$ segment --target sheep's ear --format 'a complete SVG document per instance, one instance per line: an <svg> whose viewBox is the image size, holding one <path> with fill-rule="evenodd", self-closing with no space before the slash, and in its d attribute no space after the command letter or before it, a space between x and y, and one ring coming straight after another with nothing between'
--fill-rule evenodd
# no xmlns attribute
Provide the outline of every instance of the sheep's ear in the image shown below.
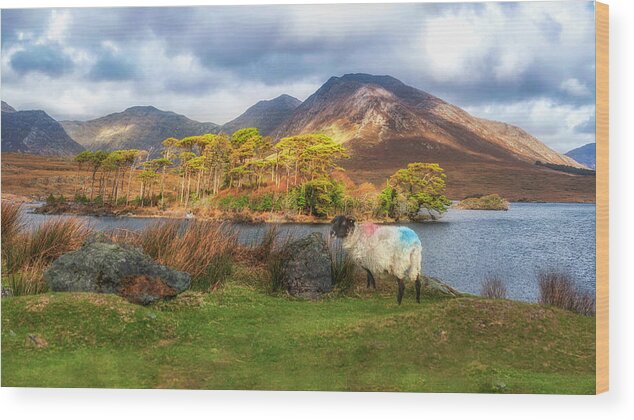
<svg viewBox="0 0 634 420"><path fill-rule="evenodd" d="M335 216L331 221L330 223L333 224L338 220L339 216Z"/></svg>

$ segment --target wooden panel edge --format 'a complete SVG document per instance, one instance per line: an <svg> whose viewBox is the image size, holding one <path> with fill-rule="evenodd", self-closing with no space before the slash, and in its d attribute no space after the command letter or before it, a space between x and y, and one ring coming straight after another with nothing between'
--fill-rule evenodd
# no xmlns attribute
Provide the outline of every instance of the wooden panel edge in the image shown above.
<svg viewBox="0 0 634 420"><path fill-rule="evenodd" d="M597 394L608 391L609 387L609 8L607 4L595 2L596 46L596 171L596 386L595 390Z"/></svg>

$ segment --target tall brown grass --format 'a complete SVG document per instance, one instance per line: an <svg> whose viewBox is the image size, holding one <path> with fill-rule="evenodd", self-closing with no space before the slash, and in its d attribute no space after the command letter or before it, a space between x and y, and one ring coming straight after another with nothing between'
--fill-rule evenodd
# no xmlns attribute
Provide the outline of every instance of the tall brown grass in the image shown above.
<svg viewBox="0 0 634 420"><path fill-rule="evenodd" d="M158 260L165 256L175 254L171 249L177 241L179 234L184 222L177 220L168 220L153 223L143 229L138 235L138 245L150 256Z"/></svg>
<svg viewBox="0 0 634 420"><path fill-rule="evenodd" d="M135 241L148 255L164 265L189 273L192 277L192 289L199 290L209 290L218 287L233 271L233 254L238 245L237 231L229 225L203 221L162 221L151 225L139 233Z"/></svg>
<svg viewBox="0 0 634 420"><path fill-rule="evenodd" d="M9 273L15 273L27 267L38 266L46 266L63 254L79 248L92 231L84 222L76 218L62 217L57 217L46 221L31 231L19 232L13 240L3 245L6 268Z"/></svg>
<svg viewBox="0 0 634 420"><path fill-rule="evenodd" d="M267 292L276 293L283 289L286 279L286 269L287 263L290 257L290 245L295 239L291 233L283 234L277 225L269 225L258 242L253 243L246 251L250 253L250 256L256 263L264 266L268 276L265 280Z"/></svg>
<svg viewBox="0 0 634 420"><path fill-rule="evenodd" d="M249 250L248 250L253 258L260 262L266 262L281 244L282 239L281 237L281 233L277 225L268 225L259 241L252 243ZM288 236L285 241L288 242Z"/></svg>
<svg viewBox="0 0 634 420"><path fill-rule="evenodd" d="M5 244L12 241L23 228L22 209L22 205L5 201L1 201L1 240L3 244Z"/></svg>
<svg viewBox="0 0 634 420"><path fill-rule="evenodd" d="M346 253L341 244L340 241L329 240L328 244L331 260L331 273L334 286L341 292L345 294L353 291L355 283L355 279L356 265L350 256Z"/></svg>
<svg viewBox="0 0 634 420"><path fill-rule="evenodd" d="M21 268L20 272L14 273L8 273L5 278L6 285L11 291L12 295L16 296L29 295L43 293L47 291L47 286L43 276L46 267L42 261L37 261L31 265Z"/></svg>
<svg viewBox="0 0 634 420"><path fill-rule="evenodd" d="M287 263L290 257L288 243L277 248L267 256L266 267L268 274L268 291L274 293L281 291L286 283L287 275Z"/></svg>
<svg viewBox="0 0 634 420"><path fill-rule="evenodd" d="M483 282L481 286L481 290L480 295L483 297L493 299L505 299L507 296L507 290L506 286L503 281L500 277L494 275L486 278Z"/></svg>
<svg viewBox="0 0 634 420"><path fill-rule="evenodd" d="M567 273L554 270L547 270L538 274L539 294L539 302L544 305L554 306L588 316L595 315L595 298L592 294L582 291L577 287L569 274Z"/></svg>
<svg viewBox="0 0 634 420"><path fill-rule="evenodd" d="M65 217L59 217L48 220L32 230L27 230L22 220L22 206L3 202L2 207L2 266L7 285L12 289L14 295L41 293L47 289L42 275L50 263L63 254L78 249L92 231L80 219Z"/></svg>

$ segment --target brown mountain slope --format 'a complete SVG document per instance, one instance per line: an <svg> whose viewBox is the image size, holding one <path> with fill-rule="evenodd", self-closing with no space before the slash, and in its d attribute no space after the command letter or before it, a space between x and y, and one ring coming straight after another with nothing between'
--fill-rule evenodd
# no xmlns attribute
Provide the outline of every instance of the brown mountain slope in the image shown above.
<svg viewBox="0 0 634 420"><path fill-rule="evenodd" d="M61 121L62 126L75 141L91 150L111 150L123 148L132 148L148 150L156 152L162 147L160 142L169 137L182 138L188 136L217 132L219 127L213 123L205 123L192 120L182 115L167 111L163 111L151 106L135 106L118 113L110 114L100 118L88 121Z"/></svg>
<svg viewBox="0 0 634 420"><path fill-rule="evenodd" d="M483 193L500 193L513 200L524 199L533 200L594 201L594 177L573 175L535 166L536 161L578 167L582 166L570 158L554 151L529 134L519 128L503 123L476 118L459 108L429 94L406 85L390 76L375 76L363 74L352 74L330 79L296 109L292 116L272 133L277 138L300 133L322 132L347 145L351 152L351 159L342 163L353 180L383 184L392 173L413 161L436 162L446 169L448 177L448 192L452 198L461 198L467 195Z"/></svg>

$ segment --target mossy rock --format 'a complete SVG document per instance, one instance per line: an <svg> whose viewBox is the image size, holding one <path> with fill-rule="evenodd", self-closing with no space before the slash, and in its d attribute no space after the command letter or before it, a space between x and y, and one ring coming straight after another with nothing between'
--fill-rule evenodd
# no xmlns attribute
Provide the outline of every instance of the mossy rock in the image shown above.
<svg viewBox="0 0 634 420"><path fill-rule="evenodd" d="M186 273L177 271L157 263L138 249L130 246L104 242L96 240L89 240L80 249L63 255L54 262L45 273L44 277L50 290L62 292L80 292L111 293L119 295L133 303L148 304L156 301L173 297L187 289L191 284L191 277Z"/></svg>

